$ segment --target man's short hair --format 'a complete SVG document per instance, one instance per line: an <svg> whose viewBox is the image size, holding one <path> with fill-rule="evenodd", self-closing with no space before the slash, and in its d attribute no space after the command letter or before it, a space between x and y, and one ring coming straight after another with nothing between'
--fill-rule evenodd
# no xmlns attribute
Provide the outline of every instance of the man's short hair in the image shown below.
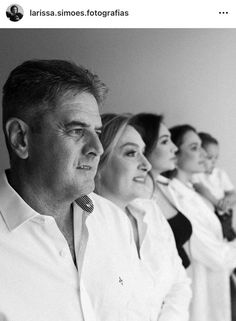
<svg viewBox="0 0 236 321"><path fill-rule="evenodd" d="M39 130L42 116L57 106L58 102L63 95L69 92L76 94L85 92L94 96L99 106L101 106L104 100L108 90L105 84L93 73L81 66L79 66L72 62L61 60L29 60L15 68L10 74L3 88L3 99L2 103L3 109L3 117L2 117L4 133L6 138L5 126L8 119L14 117L19 118L27 123L32 130Z"/></svg>

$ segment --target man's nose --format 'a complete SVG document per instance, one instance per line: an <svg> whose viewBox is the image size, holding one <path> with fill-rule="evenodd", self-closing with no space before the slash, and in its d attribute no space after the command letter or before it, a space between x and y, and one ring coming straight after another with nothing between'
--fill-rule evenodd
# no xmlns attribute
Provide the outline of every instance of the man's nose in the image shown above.
<svg viewBox="0 0 236 321"><path fill-rule="evenodd" d="M87 134L87 141L85 147L85 152L86 154L90 154L96 156L101 156L103 153L104 152L103 147L98 136L96 132L91 132Z"/></svg>

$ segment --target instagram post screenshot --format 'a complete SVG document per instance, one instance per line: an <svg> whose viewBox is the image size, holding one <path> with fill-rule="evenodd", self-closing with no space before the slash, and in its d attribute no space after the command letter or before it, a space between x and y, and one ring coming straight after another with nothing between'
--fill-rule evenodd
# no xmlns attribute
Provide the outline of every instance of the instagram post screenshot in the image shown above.
<svg viewBox="0 0 236 321"><path fill-rule="evenodd" d="M85 2L72 1L58 2L20 0L16 2L2 0L0 4L0 84L1 88L0 175L0 321L236 321L236 137L236 6L232 0L222 1L153 0L137 3L122 0L115 2L89 0Z"/></svg>

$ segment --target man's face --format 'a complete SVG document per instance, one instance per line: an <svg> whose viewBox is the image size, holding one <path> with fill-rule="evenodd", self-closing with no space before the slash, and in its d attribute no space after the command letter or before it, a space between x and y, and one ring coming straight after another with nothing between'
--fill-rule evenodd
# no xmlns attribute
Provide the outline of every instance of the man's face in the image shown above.
<svg viewBox="0 0 236 321"><path fill-rule="evenodd" d="M60 101L55 109L44 116L42 122L40 133L30 133L29 146L28 169L32 178L40 184L39 186L50 193L57 201L73 200L82 195L92 192L94 188L94 178L99 160L102 153L103 149L98 137L101 126L101 121L96 100L93 96L87 93L83 93L77 94L67 93Z"/></svg>

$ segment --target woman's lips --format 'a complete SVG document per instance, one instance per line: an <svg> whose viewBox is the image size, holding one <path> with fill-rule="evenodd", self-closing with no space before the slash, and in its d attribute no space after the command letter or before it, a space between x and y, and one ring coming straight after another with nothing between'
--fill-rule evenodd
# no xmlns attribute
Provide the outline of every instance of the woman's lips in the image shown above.
<svg viewBox="0 0 236 321"><path fill-rule="evenodd" d="M138 177L134 177L134 179L132 179L136 182L141 183L145 183L146 179L146 175L145 177L141 176L143 177L139 176Z"/></svg>

